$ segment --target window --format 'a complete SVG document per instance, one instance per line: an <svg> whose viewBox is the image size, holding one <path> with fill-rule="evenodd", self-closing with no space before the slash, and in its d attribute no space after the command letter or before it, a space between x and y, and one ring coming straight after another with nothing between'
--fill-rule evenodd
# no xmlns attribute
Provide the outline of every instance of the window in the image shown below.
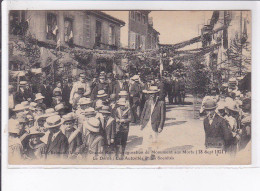
<svg viewBox="0 0 260 191"><path fill-rule="evenodd" d="M68 18L65 18L64 25L64 41L69 44L73 44L73 24L72 19Z"/></svg>
<svg viewBox="0 0 260 191"><path fill-rule="evenodd" d="M137 12L136 13L136 21L141 22L141 14Z"/></svg>
<svg viewBox="0 0 260 191"><path fill-rule="evenodd" d="M145 24L146 24L146 16L144 14L142 17L142 23Z"/></svg>
<svg viewBox="0 0 260 191"><path fill-rule="evenodd" d="M109 45L115 45L115 27L113 26L109 26Z"/></svg>
<svg viewBox="0 0 260 191"><path fill-rule="evenodd" d="M57 18L55 14L49 13L47 15L47 28L46 33L47 31L47 37L45 37L49 40L55 40L56 42L57 38L58 30L57 22Z"/></svg>
<svg viewBox="0 0 260 191"><path fill-rule="evenodd" d="M99 47L101 43L102 33L102 23L100 21L96 21L96 27L95 38L95 42L96 46L98 46Z"/></svg>

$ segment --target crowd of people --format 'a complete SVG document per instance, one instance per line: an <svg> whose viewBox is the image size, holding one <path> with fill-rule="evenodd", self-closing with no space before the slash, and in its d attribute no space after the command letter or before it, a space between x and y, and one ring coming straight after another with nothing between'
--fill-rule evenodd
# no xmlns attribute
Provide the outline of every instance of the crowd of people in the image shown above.
<svg viewBox="0 0 260 191"><path fill-rule="evenodd" d="M93 155L97 156L110 155L114 155L119 158L123 158L127 142L130 122L141 126L144 131L143 146L149 147L149 144L156 141L158 135L162 130L164 125L166 109L165 108L165 97L167 94L167 73L161 80L155 76L146 77L145 81L141 79L139 74L133 75L115 75L102 71L97 77L89 81L84 73L80 74L78 81L72 83L68 81L64 83L59 82L53 87L46 83L41 84L38 88L32 88L32 84L27 81L20 81L19 85L19 89L15 91L13 86L9 85L9 150L10 154L23 159L46 159L55 157L76 158L86 158Z"/></svg>
<svg viewBox="0 0 260 191"><path fill-rule="evenodd" d="M213 88L204 98L202 102L201 110L200 111L201 117L204 117L205 143L206 148L220 148L231 154L235 154L239 151L243 149L247 146L251 139L251 91L240 92L237 85L231 87L228 83L224 83L220 89ZM237 81L232 78L229 83L232 81Z"/></svg>

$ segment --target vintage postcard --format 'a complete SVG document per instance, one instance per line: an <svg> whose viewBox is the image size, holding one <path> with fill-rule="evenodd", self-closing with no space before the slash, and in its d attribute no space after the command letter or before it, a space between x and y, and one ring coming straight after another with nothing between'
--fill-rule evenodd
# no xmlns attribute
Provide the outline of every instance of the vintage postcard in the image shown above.
<svg viewBox="0 0 260 191"><path fill-rule="evenodd" d="M8 54L9 73L8 90L9 114L8 129L5 133L8 138L8 165L251 165L251 15L251 11L241 10L173 11L139 10L116 11L102 10L8 10Z"/></svg>

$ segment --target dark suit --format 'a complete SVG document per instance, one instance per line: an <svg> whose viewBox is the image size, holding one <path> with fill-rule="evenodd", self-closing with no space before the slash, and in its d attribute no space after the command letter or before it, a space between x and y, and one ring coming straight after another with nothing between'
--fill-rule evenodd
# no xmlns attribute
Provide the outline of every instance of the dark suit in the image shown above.
<svg viewBox="0 0 260 191"><path fill-rule="evenodd" d="M104 90L107 95L109 92L109 87L107 83L97 83L95 87L93 89L91 95L91 99L94 100L98 97L96 97L97 95L99 90Z"/></svg>
<svg viewBox="0 0 260 191"><path fill-rule="evenodd" d="M164 124L166 115L165 102L160 100L157 100L154 107L153 111L151 111L151 99L148 99L145 103L144 108L141 115L141 125L142 129L146 127L151 115L151 122L153 131L158 132L158 128L164 129L163 128Z"/></svg>
<svg viewBox="0 0 260 191"><path fill-rule="evenodd" d="M43 101L47 107L47 108L51 107L52 102L52 98L53 94L52 96L52 91L50 86L47 86L41 85L39 90L39 94L40 93L45 97Z"/></svg>
<svg viewBox="0 0 260 191"><path fill-rule="evenodd" d="M82 138L82 134L79 130L73 129L73 131L66 131L65 129L65 135L68 139L69 146L68 151L69 151L69 155L74 155L75 153L75 156L80 153L79 152L80 147L83 143Z"/></svg>
<svg viewBox="0 0 260 191"><path fill-rule="evenodd" d="M51 140L53 135L51 132L49 136L46 148L46 154L45 152L46 158L52 157L50 156L57 157L62 157L60 156L66 157L68 153L68 149L69 145L67 137L60 131L53 141Z"/></svg>
<svg viewBox="0 0 260 191"><path fill-rule="evenodd" d="M216 113L211 124L209 123L209 119L208 117L204 119L205 140L205 146L208 148L222 148L226 150L231 146L234 140L231 130L228 127L228 122L223 118Z"/></svg>

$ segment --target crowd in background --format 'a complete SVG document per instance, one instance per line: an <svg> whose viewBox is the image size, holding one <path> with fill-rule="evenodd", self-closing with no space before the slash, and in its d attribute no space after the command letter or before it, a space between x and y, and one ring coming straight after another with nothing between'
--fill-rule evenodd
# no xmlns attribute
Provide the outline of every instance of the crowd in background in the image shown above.
<svg viewBox="0 0 260 191"><path fill-rule="evenodd" d="M219 148L223 149L227 152L234 154L248 146L250 147L249 143L251 139L251 91L245 91L241 92L238 88L237 81L235 78L231 78L228 83L223 83L220 89L216 88L212 88L210 92L203 98L202 105L200 112L201 115L204 119L205 141L205 146L208 148Z"/></svg>
<svg viewBox="0 0 260 191"><path fill-rule="evenodd" d="M182 79L180 74L173 78L165 71L162 78L153 75L140 78L140 74L131 75L127 74L123 75L115 75L102 71L91 80L83 73L79 75L78 81L73 83L67 80L57 82L52 86L44 81L40 82L38 88L33 88L33 84L28 81L20 81L18 90L9 84L9 152L13 155L17 155L24 159L63 157L75 158L88 157L89 154L100 155L112 154L123 158L127 142L130 123L140 124L146 102L152 94L165 105L165 98L168 94L170 104L173 103L174 95L176 95L176 103L181 101L180 95L184 92L183 88L184 84L179 85L178 79ZM173 87L173 79L175 82Z"/></svg>

